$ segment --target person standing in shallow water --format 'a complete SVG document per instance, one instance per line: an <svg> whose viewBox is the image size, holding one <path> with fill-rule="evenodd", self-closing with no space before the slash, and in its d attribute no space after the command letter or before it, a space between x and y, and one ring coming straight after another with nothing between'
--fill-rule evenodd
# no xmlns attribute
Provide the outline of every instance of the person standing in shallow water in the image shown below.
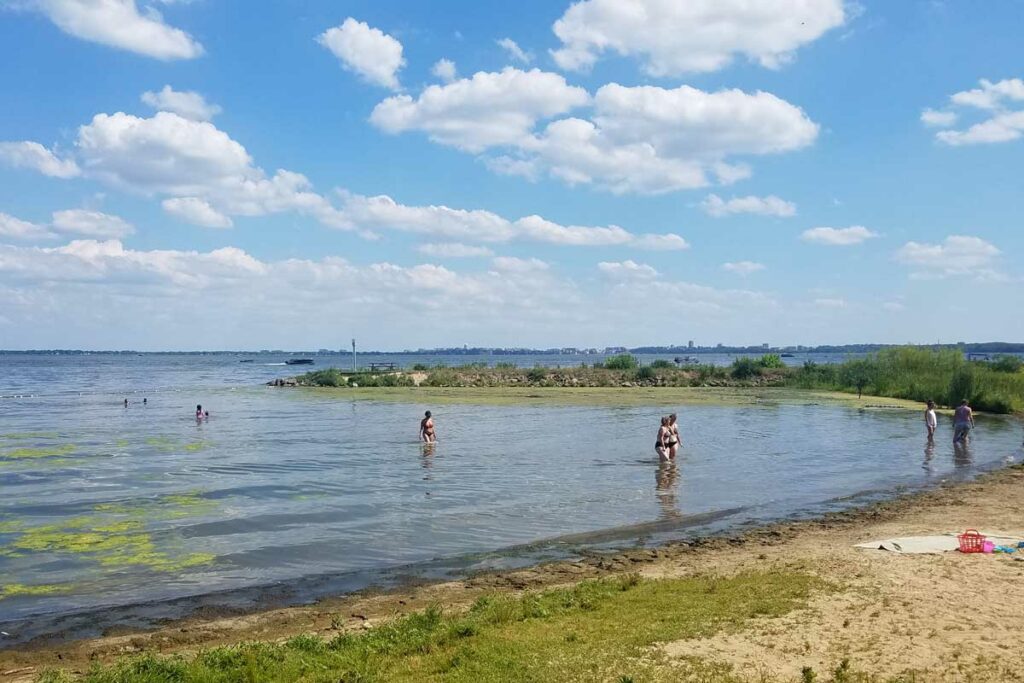
<svg viewBox="0 0 1024 683"><path fill-rule="evenodd" d="M420 429L420 437L423 442L432 443L436 440L434 423L432 419L431 411L427 410L425 413L425 417L421 420Z"/></svg>
<svg viewBox="0 0 1024 683"><path fill-rule="evenodd" d="M965 398L956 409L954 415L954 444L959 443L967 443L970 431L974 428L973 410L968 406L968 402Z"/></svg>
<svg viewBox="0 0 1024 683"><path fill-rule="evenodd" d="M669 446L669 457L672 461L675 459L679 449L681 446L681 439L677 422L677 415L673 413L669 415L669 426L670 430L668 446Z"/></svg>
<svg viewBox="0 0 1024 683"><path fill-rule="evenodd" d="M930 400L927 403L927 408L925 412L925 421L927 432L927 438L929 442L933 441L937 425L936 404Z"/></svg>
<svg viewBox="0 0 1024 683"><path fill-rule="evenodd" d="M661 423L656 437L655 448L661 462L666 462L671 459L669 442L671 434L670 418L667 416L661 418Z"/></svg>

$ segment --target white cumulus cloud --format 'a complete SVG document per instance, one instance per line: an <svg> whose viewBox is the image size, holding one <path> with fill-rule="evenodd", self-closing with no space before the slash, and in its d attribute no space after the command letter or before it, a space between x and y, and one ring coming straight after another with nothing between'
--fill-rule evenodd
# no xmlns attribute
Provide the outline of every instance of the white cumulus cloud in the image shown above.
<svg viewBox="0 0 1024 683"><path fill-rule="evenodd" d="M166 212L194 225L213 228L230 228L233 224L232 218L218 211L207 202L196 197L177 197L163 200L162 207Z"/></svg>
<svg viewBox="0 0 1024 683"><path fill-rule="evenodd" d="M120 239L134 233L134 227L129 223L120 217L88 209L71 209L54 212L52 222L55 229L61 233L100 239Z"/></svg>
<svg viewBox="0 0 1024 683"><path fill-rule="evenodd" d="M559 66L570 71L590 68L603 53L611 51L626 56L641 57L646 73L660 77L719 70L730 64L735 56L742 56L769 68L775 68L791 59L796 50L847 21L842 0L688 0L584 0L574 3L554 25L552 29L564 46L552 53Z"/></svg>
<svg viewBox="0 0 1024 683"><path fill-rule="evenodd" d="M717 195L711 193L701 202L700 207L705 213L715 217L721 217L744 213L782 217L792 217L797 213L795 204L773 195L762 197L755 196L735 197L728 200L723 199Z"/></svg>
<svg viewBox="0 0 1024 683"><path fill-rule="evenodd" d="M513 39L505 37L496 41L499 46L504 49L509 56L514 60L524 64L530 64L533 60L533 55L524 51Z"/></svg>
<svg viewBox="0 0 1024 683"><path fill-rule="evenodd" d="M166 85L159 91L146 91L141 96L141 101L159 111L167 111L175 113L185 118L200 121L207 121L223 111L221 107L207 102L200 93L193 91L175 91L170 85Z"/></svg>
<svg viewBox="0 0 1024 683"><path fill-rule="evenodd" d="M456 64L451 60L443 58L435 63L431 70L432 74L446 83L449 83L455 80L457 76L457 71Z"/></svg>
<svg viewBox="0 0 1024 683"><path fill-rule="evenodd" d="M50 150L39 143L31 141L21 141L17 142L0 142L0 160L12 167L30 169L51 177L64 178L71 178L80 175L81 171L77 164L72 160L59 158Z"/></svg>
<svg viewBox="0 0 1024 683"><path fill-rule="evenodd" d="M599 271L607 277L618 280L629 280L633 279L648 280L657 278L659 275L658 271L650 265L638 263L632 260L626 260L619 262L600 262L597 266Z"/></svg>
<svg viewBox="0 0 1024 683"><path fill-rule="evenodd" d="M740 261L736 262L727 262L722 265L723 270L743 276L747 276L765 269L764 265L760 263L751 261Z"/></svg>
<svg viewBox="0 0 1024 683"><path fill-rule="evenodd" d="M841 309L847 307L847 302L841 298L818 298L814 300L814 304L820 308L833 309Z"/></svg>
<svg viewBox="0 0 1024 683"><path fill-rule="evenodd" d="M908 242L896 252L897 260L911 267L915 276L925 278L940 278L962 276L970 276L985 280L1001 280L1005 277L995 269L995 264L1001 252L996 246L985 240L975 236L951 235L939 244Z"/></svg>
<svg viewBox="0 0 1024 683"><path fill-rule="evenodd" d="M813 243L834 246L851 246L863 243L869 239L879 237L876 233L863 226L852 226L845 228L819 227L806 230L801 235L803 240Z"/></svg>
<svg viewBox="0 0 1024 683"><path fill-rule="evenodd" d="M417 99L405 94L390 98L377 105L370 119L380 129L393 134L414 130L424 131L434 141L477 154L497 147L505 153L484 159L490 170L500 173L518 175L534 180L546 174L572 185L591 184L614 193L655 194L705 186L714 181L725 185L750 176L749 165L732 160L737 156L774 154L798 150L813 143L820 128L799 108L767 92L748 93L738 90L707 92L687 86L671 89L649 86L627 87L612 83L600 88L592 100L593 112L590 118L556 118L540 129L541 119L552 118L592 102L585 90L568 85L563 77L535 69L528 72L507 68L499 73L479 73L444 86L429 86Z"/></svg>
<svg viewBox="0 0 1024 683"><path fill-rule="evenodd" d="M468 245L461 243L428 243L417 246L417 251L426 255L439 258L471 258L484 257L489 258L494 256L494 252L489 248L480 246Z"/></svg>
<svg viewBox="0 0 1024 683"><path fill-rule="evenodd" d="M479 152L491 146L519 145L529 138L537 120L564 113L590 101L585 89L568 85L562 76L534 69L527 72L507 66L502 72L478 72L471 77L457 80L449 84L429 86L416 98L406 95L398 95L385 100L374 108L370 120L378 128L392 134L413 130L424 131L432 140L472 152Z"/></svg>
<svg viewBox="0 0 1024 683"><path fill-rule="evenodd" d="M979 88L957 92L950 96L951 105L959 108L966 114L982 111L985 118L963 129L952 129L959 119L957 111L937 111L927 108L921 115L922 122L927 126L944 128L936 133L936 140L951 146L1003 143L1020 139L1024 132L1024 79L1014 78L994 82L987 79L981 79Z"/></svg>
<svg viewBox="0 0 1024 683"><path fill-rule="evenodd" d="M341 61L344 68L357 74L371 83L395 90L400 88L397 72L405 65L402 44L396 39L378 29L349 17L339 26L331 28L317 37L318 42L329 50Z"/></svg>
<svg viewBox="0 0 1024 683"><path fill-rule="evenodd" d="M167 24L156 10L150 7L141 13L134 0L26 0L14 6L31 8L46 15L63 32L84 40L109 46L162 60L189 59L200 56L203 52L202 46L184 31Z"/></svg>
<svg viewBox="0 0 1024 683"><path fill-rule="evenodd" d="M47 226L34 223L22 220L6 213L0 212L0 237L7 239L13 239L36 240L53 238L55 235L48 230Z"/></svg>

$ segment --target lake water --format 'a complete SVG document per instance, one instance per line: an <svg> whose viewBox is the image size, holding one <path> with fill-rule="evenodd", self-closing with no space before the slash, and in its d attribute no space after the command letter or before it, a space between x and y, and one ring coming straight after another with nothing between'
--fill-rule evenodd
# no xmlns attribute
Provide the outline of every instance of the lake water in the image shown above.
<svg viewBox="0 0 1024 683"><path fill-rule="evenodd" d="M348 400L337 395L260 386L289 369L238 363L233 357L147 356L0 356L0 629L12 635L0 647L44 634L93 632L118 623L141 625L200 607L241 607L298 601L365 586L489 567L515 566L596 546L651 543L705 531L820 511L1021 460L1021 425L1012 419L983 418L969 448L953 450L945 422L933 448L926 448L921 414L894 410L859 411L835 406L779 405L680 408L684 445L678 465L660 468L652 447L657 423L667 407L441 406ZM440 441L428 451L416 441L419 418L428 407L434 411ZM198 424L192 416L196 402L211 410L211 420Z"/></svg>

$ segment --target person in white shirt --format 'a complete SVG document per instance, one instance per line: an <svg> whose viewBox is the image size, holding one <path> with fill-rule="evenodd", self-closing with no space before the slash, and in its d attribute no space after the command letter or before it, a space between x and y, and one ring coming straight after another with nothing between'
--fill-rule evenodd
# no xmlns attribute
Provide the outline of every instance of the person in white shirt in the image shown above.
<svg viewBox="0 0 1024 683"><path fill-rule="evenodd" d="M937 423L936 406L934 401L929 400L927 403L927 409L925 413L925 422L927 430L927 436L929 441L933 441Z"/></svg>

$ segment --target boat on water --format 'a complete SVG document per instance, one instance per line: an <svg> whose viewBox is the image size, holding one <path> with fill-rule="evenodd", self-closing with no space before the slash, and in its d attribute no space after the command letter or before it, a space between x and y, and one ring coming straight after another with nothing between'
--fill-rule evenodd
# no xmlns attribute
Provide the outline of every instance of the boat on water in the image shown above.
<svg viewBox="0 0 1024 683"><path fill-rule="evenodd" d="M288 359L284 362L288 365L309 365L314 364L314 359L297 358L299 359Z"/></svg>
<svg viewBox="0 0 1024 683"><path fill-rule="evenodd" d="M238 361L241 363L250 363L254 362L254 359L242 359Z"/></svg>
<svg viewBox="0 0 1024 683"><path fill-rule="evenodd" d="M792 358L796 356L792 353L783 353L782 352L781 357L786 358Z"/></svg>
<svg viewBox="0 0 1024 683"><path fill-rule="evenodd" d="M699 360L692 356L686 356L684 357L678 357L674 358L674 362L678 365L690 365L699 364Z"/></svg>

